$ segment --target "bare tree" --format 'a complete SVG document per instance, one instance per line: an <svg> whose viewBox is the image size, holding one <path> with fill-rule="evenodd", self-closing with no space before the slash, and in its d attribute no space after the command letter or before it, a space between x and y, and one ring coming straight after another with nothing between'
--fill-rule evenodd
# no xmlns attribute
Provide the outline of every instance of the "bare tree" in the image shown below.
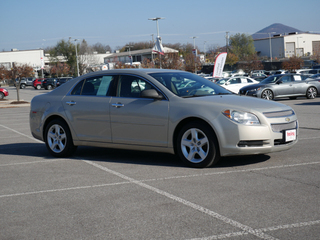
<svg viewBox="0 0 320 240"><path fill-rule="evenodd" d="M191 72L195 72L200 70L202 66L199 58L194 55L193 53L190 53L186 55L184 59L185 61L185 71Z"/></svg>
<svg viewBox="0 0 320 240"><path fill-rule="evenodd" d="M184 69L184 65L183 65L182 61L181 61L178 53L166 53L161 59L162 62L161 63L163 68L168 69L177 69L182 70Z"/></svg>
<svg viewBox="0 0 320 240"><path fill-rule="evenodd" d="M303 63L303 61L301 57L298 57L294 56L292 57L288 60L282 63L282 68L291 72L295 72L294 71L301 68Z"/></svg>
<svg viewBox="0 0 320 240"><path fill-rule="evenodd" d="M100 43L95 43L97 44L92 45L93 52L94 51L98 53L105 53L109 51L110 52L112 51L111 47L108 45L104 45Z"/></svg>
<svg viewBox="0 0 320 240"><path fill-rule="evenodd" d="M55 75L58 79L58 77L67 76L70 74L70 66L66 63L57 62L55 65L51 66L51 67L50 71L51 75Z"/></svg>
<svg viewBox="0 0 320 240"><path fill-rule="evenodd" d="M17 93L17 102L20 102L20 98L19 94L21 79L24 78L33 76L33 68L30 66L26 64L21 65L15 64L13 64L13 66L11 70L11 74L13 79L14 79L16 87ZM17 78L17 82L16 80Z"/></svg>
<svg viewBox="0 0 320 240"><path fill-rule="evenodd" d="M262 70L264 68L262 62L259 60L257 55L256 54L252 54L254 55L251 55L243 57L243 62L242 60L239 64L239 68L244 70L244 72L250 73L251 71L256 70Z"/></svg>

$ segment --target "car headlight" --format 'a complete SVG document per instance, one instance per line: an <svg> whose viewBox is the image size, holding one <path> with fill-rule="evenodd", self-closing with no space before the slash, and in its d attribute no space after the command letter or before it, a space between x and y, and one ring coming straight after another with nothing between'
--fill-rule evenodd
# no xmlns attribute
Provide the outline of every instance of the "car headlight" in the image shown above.
<svg viewBox="0 0 320 240"><path fill-rule="evenodd" d="M260 88L257 88L253 89L247 91L249 92L255 92L260 90Z"/></svg>
<svg viewBox="0 0 320 240"><path fill-rule="evenodd" d="M260 122L257 116L253 114L248 112L244 112L235 110L229 110L229 109L222 112L224 116L237 123L245 125L260 125Z"/></svg>

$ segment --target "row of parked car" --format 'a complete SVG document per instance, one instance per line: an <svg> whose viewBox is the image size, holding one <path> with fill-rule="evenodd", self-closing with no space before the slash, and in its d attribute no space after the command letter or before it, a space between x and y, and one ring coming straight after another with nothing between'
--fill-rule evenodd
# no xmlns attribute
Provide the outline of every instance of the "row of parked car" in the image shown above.
<svg viewBox="0 0 320 240"><path fill-rule="evenodd" d="M38 90L42 89L43 88L47 90L50 90L59 86L60 86L69 80L73 78L74 77L62 77L60 78L25 78L21 79L20 85L20 89L23 89L27 87L27 86L31 86ZM0 100L4 99L5 97L9 96L9 92L8 89L0 87ZM17 79L13 86L16 86L18 80Z"/></svg>
<svg viewBox="0 0 320 240"><path fill-rule="evenodd" d="M257 97L265 99L270 100L277 98L289 97L290 99L294 99L301 96L305 96L309 99L313 99L320 94L320 73L313 75L307 75L292 73L287 73L283 74L278 74L272 75L260 81L256 79L245 76L239 76L227 78L223 78L215 82L219 85L234 93L242 95Z"/></svg>
<svg viewBox="0 0 320 240"><path fill-rule="evenodd" d="M32 86L36 89L39 90L42 88L47 89L45 90L50 90L59 86L63 84L69 80L73 78L74 77L61 77L59 78L25 78L21 79L20 84L20 89L23 89L28 86ZM18 81L17 79L16 82Z"/></svg>

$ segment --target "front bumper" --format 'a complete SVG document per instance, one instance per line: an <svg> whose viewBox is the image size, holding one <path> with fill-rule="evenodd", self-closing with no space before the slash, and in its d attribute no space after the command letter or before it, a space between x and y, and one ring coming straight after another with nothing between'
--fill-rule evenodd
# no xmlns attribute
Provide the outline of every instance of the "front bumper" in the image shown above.
<svg viewBox="0 0 320 240"><path fill-rule="evenodd" d="M218 128L216 129L217 135L220 145L220 152L221 156L249 155L258 154L264 154L287 150L293 147L298 142L298 122L296 115L277 117L267 117L262 114L259 117L262 125L252 126L248 126L237 124L222 116L217 118L218 124ZM288 130L295 130L297 139L288 141L285 137L285 132Z"/></svg>

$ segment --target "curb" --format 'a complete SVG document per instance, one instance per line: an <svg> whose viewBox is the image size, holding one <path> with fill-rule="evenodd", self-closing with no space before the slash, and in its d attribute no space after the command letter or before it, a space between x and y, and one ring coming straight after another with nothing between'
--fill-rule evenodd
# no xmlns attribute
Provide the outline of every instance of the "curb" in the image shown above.
<svg viewBox="0 0 320 240"><path fill-rule="evenodd" d="M3 99L5 100L0 100L0 108L11 108L26 107L30 107L30 103L23 100L22 99L19 103L15 100L9 100Z"/></svg>

